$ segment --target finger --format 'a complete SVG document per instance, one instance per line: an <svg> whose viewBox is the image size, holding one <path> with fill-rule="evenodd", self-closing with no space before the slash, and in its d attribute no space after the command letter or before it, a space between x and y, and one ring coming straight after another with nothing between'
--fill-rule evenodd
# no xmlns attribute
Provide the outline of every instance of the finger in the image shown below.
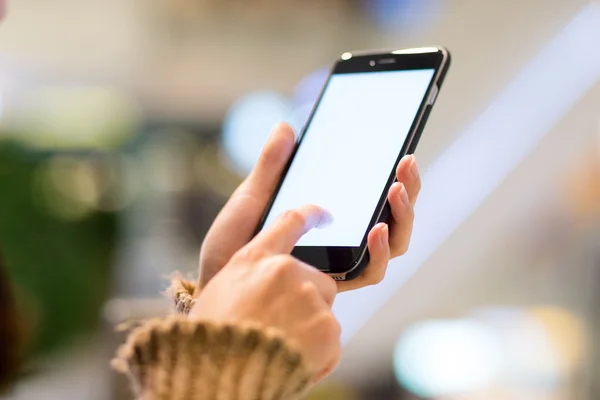
<svg viewBox="0 0 600 400"><path fill-rule="evenodd" d="M249 245L271 253L290 253L298 240L307 232L311 229L316 228L322 228L328 225L332 222L332 218L330 214L322 208L315 205L306 205L295 209L287 211L280 215L271 225L264 229L253 239Z"/></svg>
<svg viewBox="0 0 600 400"><path fill-rule="evenodd" d="M255 221L252 225L250 234L252 234L265 208L277 185L294 147L295 139L292 128L283 122L274 127L253 170L243 183L234 192L220 214L228 216L232 223L237 224L239 220L238 212L243 212L246 217L250 213Z"/></svg>
<svg viewBox="0 0 600 400"><path fill-rule="evenodd" d="M255 168L249 176L232 195L218 215L210 229L204 242L201 257L218 255L219 259L204 263L202 259L200 264L218 267L224 265L234 253L247 243L251 238L266 206L277 184L294 147L295 139L292 129L287 124L278 124L273 130L264 148ZM202 272L200 286L206 284L219 270ZM207 246L214 246L220 250L215 251Z"/></svg>
<svg viewBox="0 0 600 400"><path fill-rule="evenodd" d="M264 147L254 168L246 180L244 190L256 196L263 198L266 204L275 188L293 150L295 143L295 138L293 130L287 123L279 123L273 129L269 138Z"/></svg>
<svg viewBox="0 0 600 400"><path fill-rule="evenodd" d="M421 180L415 156L413 155L407 155L402 158L396 170L396 176L397 180L405 185L410 202L414 206L421 188Z"/></svg>
<svg viewBox="0 0 600 400"><path fill-rule="evenodd" d="M388 201L390 205L393 222L390 225L390 244L391 258L403 255L408 249L413 228L414 218L414 210L409 198L404 183L397 182L392 185L388 194Z"/></svg>
<svg viewBox="0 0 600 400"><path fill-rule="evenodd" d="M320 299L331 309L337 293L337 288L334 279L310 265L288 254L279 254L269 258L269 267L273 272L278 266L282 275L277 278L283 284L288 281L295 285L299 281L308 286L313 288L317 292Z"/></svg>
<svg viewBox="0 0 600 400"><path fill-rule="evenodd" d="M353 290L366 286L376 284L382 281L385 275L390 256L389 239L389 229L386 223L378 223L371 231L368 236L368 246L370 258L370 262L361 275L355 279L350 281L341 281L337 282L338 292Z"/></svg>
<svg viewBox="0 0 600 400"><path fill-rule="evenodd" d="M329 308L331 308L337 294L337 286L335 281L329 276L310 265L297 260L300 266L301 279L308 281L315 285L316 288L322 298L327 304Z"/></svg>

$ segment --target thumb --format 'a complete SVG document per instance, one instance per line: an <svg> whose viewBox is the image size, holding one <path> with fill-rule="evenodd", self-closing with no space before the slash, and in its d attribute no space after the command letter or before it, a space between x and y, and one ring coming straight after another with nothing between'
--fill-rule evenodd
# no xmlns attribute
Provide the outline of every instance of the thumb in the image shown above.
<svg viewBox="0 0 600 400"><path fill-rule="evenodd" d="M279 123L273 129L253 170L240 186L235 190L230 199L224 207L221 214L230 215L236 222L240 212L244 214L256 225L275 189L294 148L295 142L294 132L290 126L284 123ZM252 226L252 234L257 226Z"/></svg>
<svg viewBox="0 0 600 400"><path fill-rule="evenodd" d="M287 124L283 123L279 123L274 127L268 140L264 147L258 160L254 168L241 187L248 193L264 199L266 204L271 195L274 190L294 148L295 140L293 129Z"/></svg>
<svg viewBox="0 0 600 400"><path fill-rule="evenodd" d="M274 127L254 169L243 183L235 191L217 216L204 241L202 247L200 264L202 265L201 279L200 286L204 286L232 256L235 252L248 243L255 231L258 223L287 163L295 145L295 137L292 129L289 125L281 123ZM210 262L205 259L210 257Z"/></svg>

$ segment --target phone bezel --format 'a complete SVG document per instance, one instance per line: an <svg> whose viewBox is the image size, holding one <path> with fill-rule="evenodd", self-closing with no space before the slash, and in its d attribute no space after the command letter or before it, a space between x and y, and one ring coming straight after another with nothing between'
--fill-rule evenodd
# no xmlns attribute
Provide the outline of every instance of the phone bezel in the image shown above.
<svg viewBox="0 0 600 400"><path fill-rule="evenodd" d="M344 53L333 66L309 117L299 136L294 150L281 176L275 191L262 215L257 228L256 233L261 230L292 162L310 124L333 74L362 73L423 69L435 69L434 74L427 89L406 139L402 147L375 209L371 220L359 247L319 246L296 246L291 254L297 258L340 280L350 279L356 277L362 268L368 264L367 236L370 231L378 222L387 219L386 207L387 203L387 194L391 186L395 181L395 170L402 157L414 151L427 116L431 105L427 103L434 90L438 90L447 70L450 60L450 56L447 50L441 47L431 47L418 49L408 49L380 52L358 53ZM394 58L395 62L389 62L390 58ZM379 60L387 60L383 64Z"/></svg>

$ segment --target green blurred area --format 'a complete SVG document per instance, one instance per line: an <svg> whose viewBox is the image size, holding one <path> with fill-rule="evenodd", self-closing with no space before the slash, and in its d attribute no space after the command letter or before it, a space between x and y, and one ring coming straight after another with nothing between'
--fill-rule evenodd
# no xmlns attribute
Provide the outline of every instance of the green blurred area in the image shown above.
<svg viewBox="0 0 600 400"><path fill-rule="evenodd" d="M112 258L116 241L116 214L94 210L79 219L61 219L40 205L39 192L35 190L36 172L52 154L30 150L14 142L0 141L0 248L4 256L10 278L15 287L25 325L29 328L27 351L28 356L37 356L69 343L74 337L91 329L98 323L100 309L107 295L111 273Z"/></svg>

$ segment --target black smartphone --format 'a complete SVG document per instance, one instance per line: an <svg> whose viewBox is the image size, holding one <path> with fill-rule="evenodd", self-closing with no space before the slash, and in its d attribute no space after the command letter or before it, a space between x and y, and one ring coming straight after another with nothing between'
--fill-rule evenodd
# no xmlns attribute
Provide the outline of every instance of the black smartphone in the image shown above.
<svg viewBox="0 0 600 400"><path fill-rule="evenodd" d="M292 255L339 280L349 280L359 276L368 263L367 235L376 224L388 218L387 192L394 182L396 167L403 156L414 152L432 107L450 64L450 53L440 46L382 52L362 53L344 53L335 64L307 123L300 136L295 150L274 194L259 224L257 232L267 226L282 212L307 204L314 204L329 210L334 221L324 229L314 229L306 233L297 243Z"/></svg>

